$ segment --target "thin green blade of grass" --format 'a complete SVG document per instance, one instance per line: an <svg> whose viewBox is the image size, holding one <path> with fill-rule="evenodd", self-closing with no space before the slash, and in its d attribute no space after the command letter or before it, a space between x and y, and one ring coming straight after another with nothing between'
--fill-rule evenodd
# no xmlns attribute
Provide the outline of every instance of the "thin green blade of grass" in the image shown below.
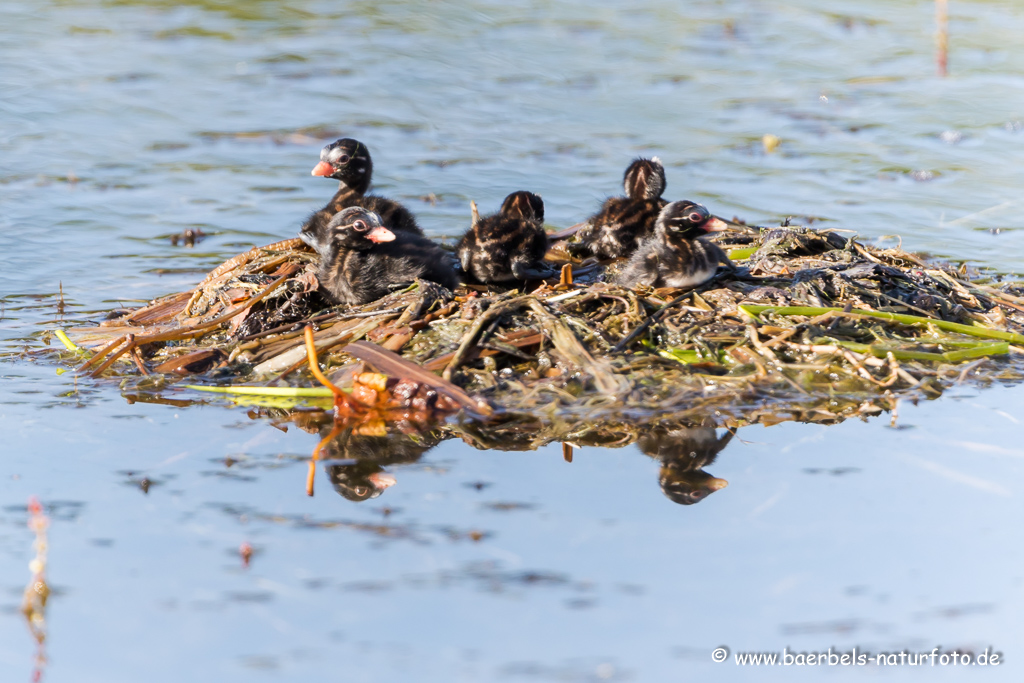
<svg viewBox="0 0 1024 683"><path fill-rule="evenodd" d="M898 361L908 361L915 360L940 363L944 362L955 363L970 359L994 355L1004 355L1009 353L1009 342L986 344L978 344L973 348L969 348L942 353L928 352L877 344L873 345L827 338L820 338L815 340L816 344L824 344L841 347L859 353L873 355L880 358L885 358L890 352Z"/></svg>
<svg viewBox="0 0 1024 683"><path fill-rule="evenodd" d="M846 312L841 308L817 307L781 307L766 305L754 305L742 304L738 307L744 312L753 317L767 311L783 316L815 316L822 315L831 311L849 316L865 316L907 325L932 325L945 331L959 333L980 338L997 339L1024 346L1024 335L1006 331L945 321L931 318L886 312L856 309Z"/></svg>
<svg viewBox="0 0 1024 683"><path fill-rule="evenodd" d="M198 391L223 394L274 397L317 398L332 398L333 394L330 389L323 387L270 387L236 386L225 387L196 385L182 385L186 388Z"/></svg>
<svg viewBox="0 0 1024 683"><path fill-rule="evenodd" d="M65 346L68 351L79 353L84 353L84 350L73 342L62 329L56 329L53 333L61 342Z"/></svg>
<svg viewBox="0 0 1024 683"><path fill-rule="evenodd" d="M947 352L943 354L949 362L955 362L992 355L1004 355L1009 353L1009 342L986 345L980 345L972 349L965 349Z"/></svg>
<svg viewBox="0 0 1024 683"><path fill-rule="evenodd" d="M224 396L224 400L241 407L254 406L268 408L277 408L285 410L291 410L303 406L330 406L333 399L327 398L295 397L278 397L234 395L232 396Z"/></svg>
<svg viewBox="0 0 1024 683"><path fill-rule="evenodd" d="M815 343L841 347L858 353L871 355L881 358L885 358L889 352L899 361L909 361L913 360L937 363L948 362L944 354L910 350L880 345L873 345L827 338L815 339Z"/></svg>
<svg viewBox="0 0 1024 683"><path fill-rule="evenodd" d="M741 247L728 250L727 255L732 260L743 260L748 258L754 254L757 250L757 247Z"/></svg>
<svg viewBox="0 0 1024 683"><path fill-rule="evenodd" d="M697 351L684 349L671 348L667 349L657 350L659 356L685 364L691 364L703 362L703 360Z"/></svg>
<svg viewBox="0 0 1024 683"><path fill-rule="evenodd" d="M917 338L898 336L900 335L893 335L888 341L900 342L910 344L928 344L956 349L961 348L974 348L987 343L978 341L966 340L955 340L940 336L932 337L924 336Z"/></svg>

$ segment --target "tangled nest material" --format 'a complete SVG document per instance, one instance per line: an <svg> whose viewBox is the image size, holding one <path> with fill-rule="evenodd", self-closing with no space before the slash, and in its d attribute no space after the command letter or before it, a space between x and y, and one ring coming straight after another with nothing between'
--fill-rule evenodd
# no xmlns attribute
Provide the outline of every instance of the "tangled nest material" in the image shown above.
<svg viewBox="0 0 1024 683"><path fill-rule="evenodd" d="M118 314L96 326L69 330L79 345L99 350L87 364L94 374L120 372L127 393L159 392L186 375L195 383L272 388L310 386L303 329L310 324L319 360L334 383L358 398L370 384L374 394L361 404L383 422L412 419L418 424L461 409L481 418L517 416L518 424L561 425L551 436L571 433L583 422L647 422L691 416L696 424L709 415L729 426L794 420L830 423L891 409L898 398L935 397L956 380L1015 381L1021 376L1011 357L1024 349L1024 298L1018 283L996 283L964 268L928 261L896 248L870 247L833 231L788 226L722 233L717 239L741 268L692 289L632 291L604 281L616 266L574 261L556 246L547 259L564 264L562 278L519 289L462 285L455 293L424 280L360 308L333 306L321 293L315 272L316 255L296 239L245 252L210 273L194 290L160 298L143 308Z"/></svg>

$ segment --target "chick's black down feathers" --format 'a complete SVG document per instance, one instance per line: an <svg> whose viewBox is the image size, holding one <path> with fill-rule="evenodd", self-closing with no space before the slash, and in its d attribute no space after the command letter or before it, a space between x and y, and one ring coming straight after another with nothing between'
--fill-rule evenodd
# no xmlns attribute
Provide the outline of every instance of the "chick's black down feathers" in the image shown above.
<svg viewBox="0 0 1024 683"><path fill-rule="evenodd" d="M657 217L667 201L661 198L666 185L664 168L658 157L648 159L640 158L633 161L625 171L623 184L626 196L610 198L604 202L599 212L586 221L578 234L579 242L572 244L572 250L580 254L591 254L600 258L619 258L631 255L641 240L653 234Z"/></svg>
<svg viewBox="0 0 1024 683"><path fill-rule="evenodd" d="M391 231L384 227L379 215L360 207L350 207L337 214L323 230L303 232L301 236L320 254L319 280L322 285L337 301L351 305L359 305L373 301L417 279L429 280L453 290L458 282L447 253L427 238L409 233Z"/></svg>
<svg viewBox="0 0 1024 683"><path fill-rule="evenodd" d="M542 198L530 192L520 191L509 194L504 201L500 212L480 219L462 238L457 249L459 260L465 273L481 283L496 283L550 277L554 271L542 262L549 245L543 226L544 208Z"/></svg>
<svg viewBox="0 0 1024 683"><path fill-rule="evenodd" d="M686 287L699 285L713 277L720 263L735 268L721 248L701 237L709 231L722 229L725 225L722 221L710 215L702 205L687 201L669 203L659 214L654 235L643 240L617 278L618 283L627 287L647 286L652 287Z"/></svg>

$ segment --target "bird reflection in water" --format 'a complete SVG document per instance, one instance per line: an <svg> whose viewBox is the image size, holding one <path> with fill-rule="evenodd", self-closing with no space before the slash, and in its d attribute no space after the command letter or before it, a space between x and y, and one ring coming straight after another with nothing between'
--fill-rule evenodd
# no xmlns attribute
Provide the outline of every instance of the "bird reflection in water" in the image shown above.
<svg viewBox="0 0 1024 683"><path fill-rule="evenodd" d="M333 488L348 501L359 502L375 498L396 483L396 477L384 468L416 463L423 455L446 439L457 438L479 450L532 451L554 442L585 448L621 448L634 443L641 452L659 461L659 483L665 496L676 504L691 505L728 486L728 482L705 471L734 437L736 430L729 428L720 436L714 419L704 417L639 425L601 423L568 433L547 433L540 422L530 419L514 420L501 424L486 424L470 421L458 424L439 425L432 431L417 431L411 423L403 423L397 430L371 429L358 424L343 429L323 447L320 457ZM327 437L333 427L321 413L293 413L289 419L306 431ZM563 447L563 454L573 452Z"/></svg>
<svg viewBox="0 0 1024 683"><path fill-rule="evenodd" d="M323 451L325 472L335 491L350 501L359 502L378 497L397 482L395 476L385 471L385 466L415 463L428 451L439 443L444 438L434 431L423 434L408 434L396 431L383 434L367 435L359 434L354 428L348 428L327 444ZM330 429L325 427L325 435Z"/></svg>
<svg viewBox="0 0 1024 683"><path fill-rule="evenodd" d="M729 482L706 473L703 468L712 464L718 455L734 437L735 431L729 428L722 437L718 436L715 424L708 419L697 426L688 426L684 424L663 424L653 425L639 436L636 443L642 452L660 461L659 483L665 496L677 504L689 505L699 502L712 493L726 487Z"/></svg>

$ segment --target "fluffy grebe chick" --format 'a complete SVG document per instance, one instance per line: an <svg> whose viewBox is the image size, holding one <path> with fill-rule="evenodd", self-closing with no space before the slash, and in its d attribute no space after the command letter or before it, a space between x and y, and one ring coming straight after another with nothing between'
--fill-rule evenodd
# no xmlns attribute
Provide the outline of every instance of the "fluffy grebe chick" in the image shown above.
<svg viewBox="0 0 1024 683"><path fill-rule="evenodd" d="M464 272L482 283L495 283L551 277L555 273L553 269L542 262L548 248L547 235L543 227L544 209L543 201L539 195L525 191L517 191L506 197L499 212L481 219L465 234L458 244L457 253Z"/></svg>
<svg viewBox="0 0 1024 683"><path fill-rule="evenodd" d="M425 237L409 233L394 232L383 226L380 215L361 207L348 207L334 216L324 230L303 230L300 237L317 251L321 259L318 277L322 286L338 301L351 305L359 305L373 301L418 278L432 281L452 290L459 284L447 253Z"/></svg>
<svg viewBox="0 0 1024 683"><path fill-rule="evenodd" d="M653 234L659 212L668 202L661 198L666 186L664 167L657 157L636 159L627 168L624 174L623 185L626 196L606 199L599 212L586 221L584 226L579 232L579 242L570 246L573 251L592 254L600 258L617 258L629 256L634 252L640 240Z"/></svg>
<svg viewBox="0 0 1024 683"><path fill-rule="evenodd" d="M677 201L664 206L657 219L654 235L643 240L617 278L618 283L629 288L643 285L654 287L686 287L699 285L713 277L719 264L724 264L732 269L736 268L722 249L715 244L700 238L706 233L728 229L727 225L719 219L710 215L704 206L688 201Z"/></svg>
<svg viewBox="0 0 1024 683"><path fill-rule="evenodd" d="M368 149L362 142L349 138L342 138L325 146L320 152L320 162L310 171L313 176L329 177L339 181L339 189L331 200L321 209L313 213L303 226L303 230L312 225L315 229L325 227L334 215L346 208L356 206L365 208L378 214L385 225L392 229L419 235L423 234L411 212L399 203L381 196L367 194L372 180L373 163Z"/></svg>

